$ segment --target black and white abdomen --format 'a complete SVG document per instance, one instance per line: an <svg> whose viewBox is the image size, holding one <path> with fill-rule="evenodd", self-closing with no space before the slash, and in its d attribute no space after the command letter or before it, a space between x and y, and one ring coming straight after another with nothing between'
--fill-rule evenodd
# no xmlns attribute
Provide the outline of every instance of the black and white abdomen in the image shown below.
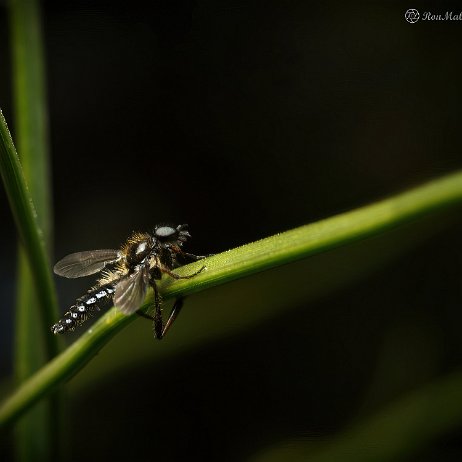
<svg viewBox="0 0 462 462"><path fill-rule="evenodd" d="M114 284L106 284L88 292L86 295L77 300L75 305L74 305L64 314L63 318L56 323L51 327L51 331L55 334L58 334L73 330L82 324L97 311L99 311L99 304L111 298L115 290Z"/></svg>

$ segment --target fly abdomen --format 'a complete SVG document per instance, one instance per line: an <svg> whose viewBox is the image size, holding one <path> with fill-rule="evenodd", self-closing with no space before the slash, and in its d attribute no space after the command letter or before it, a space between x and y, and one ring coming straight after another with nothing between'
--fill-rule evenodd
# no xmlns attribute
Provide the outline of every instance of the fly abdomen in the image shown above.
<svg viewBox="0 0 462 462"><path fill-rule="evenodd" d="M75 305L71 306L69 310L64 314L63 318L51 327L51 331L55 334L63 333L68 331L72 331L77 327L81 325L97 311L99 311L99 303L111 297L114 293L115 289L113 284L107 284L91 290L85 295L77 300Z"/></svg>

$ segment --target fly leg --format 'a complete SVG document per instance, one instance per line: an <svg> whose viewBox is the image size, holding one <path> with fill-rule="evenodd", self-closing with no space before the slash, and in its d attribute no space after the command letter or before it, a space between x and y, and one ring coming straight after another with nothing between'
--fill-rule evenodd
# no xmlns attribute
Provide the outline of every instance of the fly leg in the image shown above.
<svg viewBox="0 0 462 462"><path fill-rule="evenodd" d="M157 285L153 281L153 285L155 297L155 311L153 319L153 328L155 336L158 340L162 340L165 335L170 328L180 312L182 308L184 298L182 297L177 298L170 312L167 320L165 324L164 324L162 315L161 300L160 296L158 292Z"/></svg>
<svg viewBox="0 0 462 462"><path fill-rule="evenodd" d="M136 314L142 317L153 321L153 329L155 337L160 340L162 339L165 332L168 328L165 327L163 322L161 305L162 303L160 295L156 284L153 278L152 280L151 278L150 283L154 291L154 317L140 310L136 311ZM168 322L170 325L172 321L170 321L171 314L170 313Z"/></svg>
<svg viewBox="0 0 462 462"><path fill-rule="evenodd" d="M184 297L181 297L176 299L174 304L171 310L168 318L167 321L164 326L162 331L162 335L160 339L164 337L168 331L179 314L183 306L184 301Z"/></svg>
<svg viewBox="0 0 462 462"><path fill-rule="evenodd" d="M185 252L179 248L175 251L175 255L177 262L176 268L177 266L181 266L190 263L195 262L214 255L215 254L201 255L195 255L191 253Z"/></svg>
<svg viewBox="0 0 462 462"><path fill-rule="evenodd" d="M208 256L206 255L195 255L192 253L185 252L181 252L181 255L185 258L187 258L190 262L201 260L206 257Z"/></svg>
<svg viewBox="0 0 462 462"><path fill-rule="evenodd" d="M157 290L157 287L154 282L155 304L155 310L154 317L141 312L136 312L140 315L149 319L153 320L153 329L155 337L159 340L163 339L182 309L184 301L184 297L180 297L176 299L167 319L166 323L164 325L162 314L161 302L160 297Z"/></svg>
<svg viewBox="0 0 462 462"><path fill-rule="evenodd" d="M154 271L151 272L150 279L150 284L154 291L154 317L141 312L137 312L139 315L147 318L153 320L153 329L155 337L160 341L164 337L178 316L182 308L183 304L184 298L180 297L176 299L165 324L164 325L162 314L162 302L155 279L160 279L162 271L175 279L189 279L195 276L207 268L204 266L197 271L189 275L181 276L171 271L168 267L163 266L161 267L156 267ZM204 257L193 256L198 260Z"/></svg>
<svg viewBox="0 0 462 462"><path fill-rule="evenodd" d="M181 251L181 257L183 257L183 259L189 262L193 262L198 261L205 258L211 255L204 256L200 256L196 255L186 252Z"/></svg>
<svg viewBox="0 0 462 462"><path fill-rule="evenodd" d="M152 321L154 320L154 317L140 310L136 311L136 313L137 315L146 319L148 319Z"/></svg>
<svg viewBox="0 0 462 462"><path fill-rule="evenodd" d="M161 340L163 336L164 326L162 315L162 309L161 304L162 304L160 295L158 291L157 285L154 280L150 281L154 291L154 306L155 310L153 320L153 329L155 336L158 340Z"/></svg>
<svg viewBox="0 0 462 462"><path fill-rule="evenodd" d="M176 280L181 279L190 279L202 272L202 271L206 269L206 266L202 266L200 269L193 273L189 275L183 276L181 276L173 272L167 268L162 266L161 271L167 274Z"/></svg>
<svg viewBox="0 0 462 462"><path fill-rule="evenodd" d="M155 300L156 300L155 304L154 327L155 335L157 339L161 340L166 334L178 316L183 306L184 301L184 297L180 297L176 299L165 324L163 324L162 314L161 310L160 303L157 303L157 287L154 282ZM203 271L207 267L203 266L197 271L189 275L181 276L175 273L164 267L160 270L166 273L173 278L177 280L180 279L189 279L195 276ZM197 260L204 257L197 257Z"/></svg>

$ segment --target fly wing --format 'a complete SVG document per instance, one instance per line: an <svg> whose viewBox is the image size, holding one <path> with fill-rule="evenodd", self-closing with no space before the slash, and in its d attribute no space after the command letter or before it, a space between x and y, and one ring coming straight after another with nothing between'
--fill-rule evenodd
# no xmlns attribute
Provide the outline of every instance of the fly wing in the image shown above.
<svg viewBox="0 0 462 462"><path fill-rule="evenodd" d="M90 275L101 271L107 264L115 262L121 257L121 253L117 250L108 249L98 250L78 252L68 255L54 265L54 272L58 275L68 278L76 278Z"/></svg>
<svg viewBox="0 0 462 462"><path fill-rule="evenodd" d="M114 304L124 315L130 315L138 310L144 300L149 282L149 271L148 267L144 266L142 268L127 276L118 283L116 287L113 299Z"/></svg>

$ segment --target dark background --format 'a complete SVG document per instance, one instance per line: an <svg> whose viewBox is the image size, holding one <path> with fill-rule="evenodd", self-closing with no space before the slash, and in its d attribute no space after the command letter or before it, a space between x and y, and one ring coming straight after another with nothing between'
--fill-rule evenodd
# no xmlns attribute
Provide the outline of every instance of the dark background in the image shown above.
<svg viewBox="0 0 462 462"><path fill-rule="evenodd" d="M50 118L56 258L77 250L117 247L132 230L149 230L156 222L189 223L193 239L187 250L197 253L214 253L372 202L461 167L460 102L462 21L406 23L405 9L460 12L455 6L386 2L249 2L230 1L154 1L149 4L122 2L44 2L43 12ZM138 320L112 342L70 385L71 436L67 452L71 460L242 460L288 438L323 438L445 373L461 367L461 220L453 219L450 227L421 232L419 227L406 230L405 246L400 231L387 240L358 245L319 259L320 269L297 265L192 297L185 315L161 346L150 337L150 326ZM4 248L0 268L2 301L1 365L5 375L11 370L15 233L4 192L0 196ZM6 13L0 10L0 105L12 126L11 88ZM415 460L460 460L459 431L426 446ZM235 317L226 334L214 336L213 327L194 318L195 308L219 319L221 306L228 306ZM63 310L90 285L88 281L57 281ZM253 310L264 312L274 302L273 314L251 325L246 319ZM324 288L304 298L304 289L291 282L297 277L300 285L321 284Z"/></svg>

